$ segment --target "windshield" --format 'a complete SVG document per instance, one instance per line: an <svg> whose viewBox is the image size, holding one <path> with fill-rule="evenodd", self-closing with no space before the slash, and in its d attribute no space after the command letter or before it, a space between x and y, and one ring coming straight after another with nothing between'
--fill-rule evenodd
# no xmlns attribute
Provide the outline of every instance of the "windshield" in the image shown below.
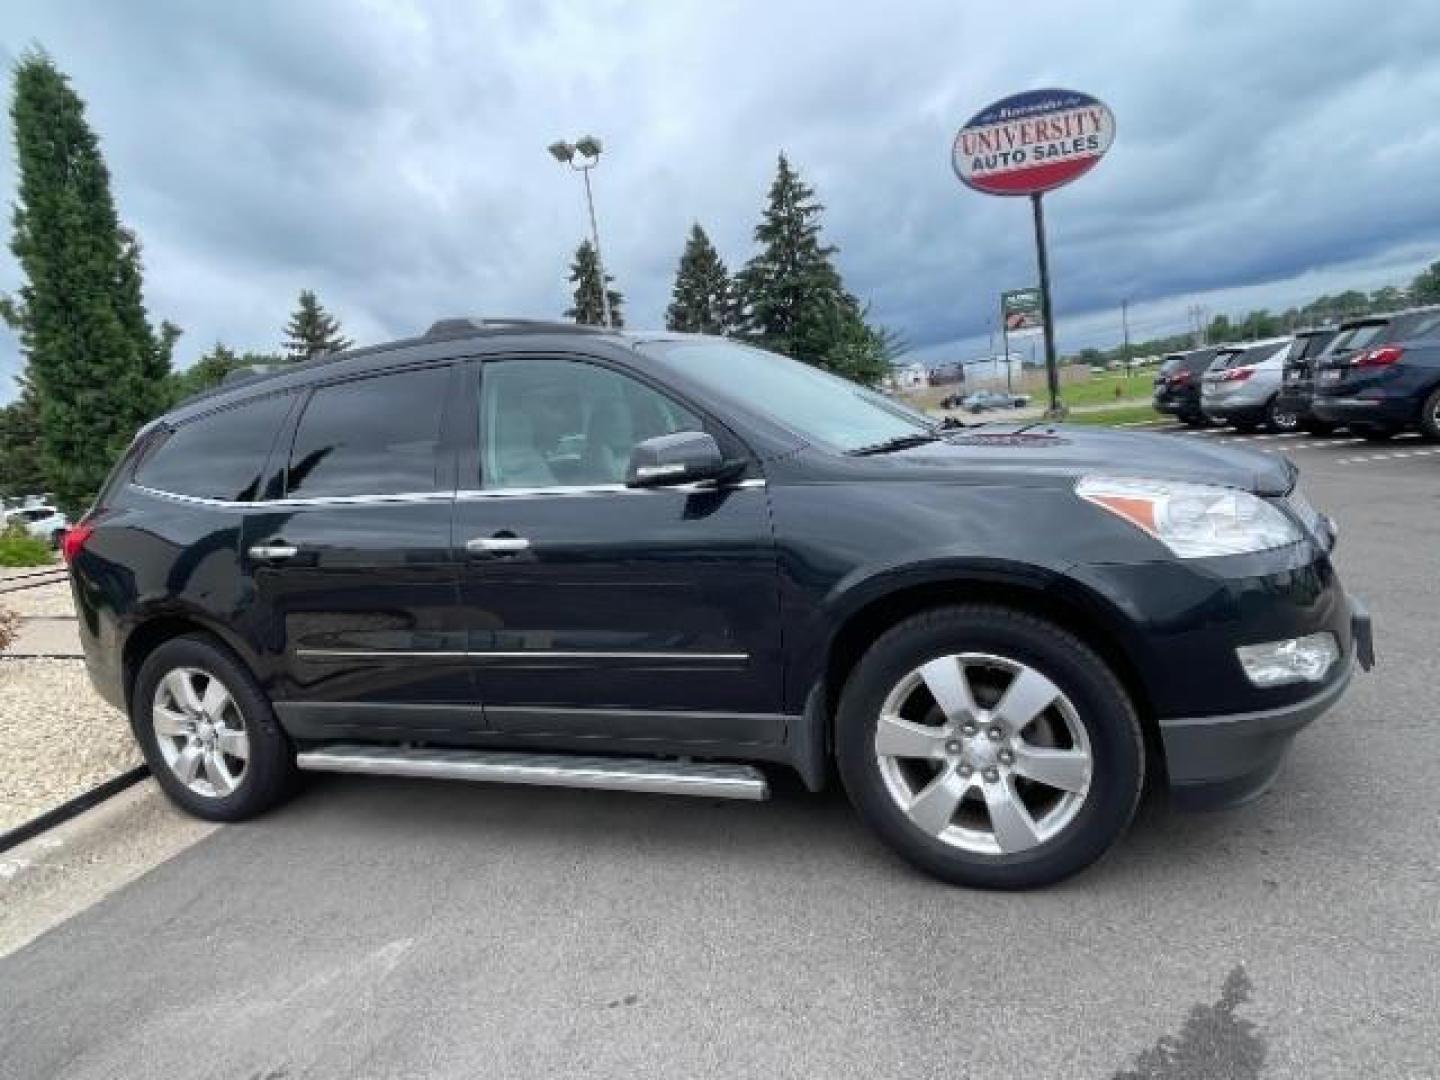
<svg viewBox="0 0 1440 1080"><path fill-rule="evenodd" d="M767 416L804 439L845 453L931 432L937 426L932 419L894 400L805 364L760 349L722 341L650 341L643 349L708 389Z"/></svg>

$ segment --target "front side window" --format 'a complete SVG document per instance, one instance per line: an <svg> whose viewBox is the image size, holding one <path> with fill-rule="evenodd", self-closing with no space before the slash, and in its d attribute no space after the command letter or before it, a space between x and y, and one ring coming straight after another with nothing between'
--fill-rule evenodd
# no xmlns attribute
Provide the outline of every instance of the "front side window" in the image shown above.
<svg viewBox="0 0 1440 1080"><path fill-rule="evenodd" d="M931 432L935 421L875 392L802 363L766 351L729 342L705 341L659 341L646 344L647 353L718 395L729 397L750 409L769 416L804 439L845 453Z"/></svg>
<svg viewBox="0 0 1440 1080"><path fill-rule="evenodd" d="M137 484L173 494L230 501L250 501L256 499L266 458L292 401L290 394L273 394L183 423L144 455L133 478Z"/></svg>
<svg viewBox="0 0 1440 1080"><path fill-rule="evenodd" d="M633 378L593 364L559 359L530 358L487 362L481 378L480 441L482 487L504 489L623 484L633 447L648 438L679 432L704 430L702 421L689 410Z"/></svg>
<svg viewBox="0 0 1440 1080"><path fill-rule="evenodd" d="M319 387L314 391L299 420L287 467L286 496L300 498L383 495L436 491L441 422L446 403L450 372L447 365L392 373Z"/></svg>

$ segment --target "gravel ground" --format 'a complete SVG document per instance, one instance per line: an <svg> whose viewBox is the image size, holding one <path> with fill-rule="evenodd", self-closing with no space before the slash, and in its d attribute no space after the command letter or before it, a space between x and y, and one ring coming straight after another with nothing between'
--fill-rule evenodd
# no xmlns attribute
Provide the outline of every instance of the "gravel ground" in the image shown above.
<svg viewBox="0 0 1440 1080"><path fill-rule="evenodd" d="M48 616L73 615L75 610L68 581L62 581L55 584L25 589L0 595L0 606L23 616L42 615Z"/></svg>
<svg viewBox="0 0 1440 1080"><path fill-rule="evenodd" d="M57 660L29 660L0 663L0 789L0 830L11 828L140 762L140 758L123 715L106 704L93 692L81 662Z"/></svg>

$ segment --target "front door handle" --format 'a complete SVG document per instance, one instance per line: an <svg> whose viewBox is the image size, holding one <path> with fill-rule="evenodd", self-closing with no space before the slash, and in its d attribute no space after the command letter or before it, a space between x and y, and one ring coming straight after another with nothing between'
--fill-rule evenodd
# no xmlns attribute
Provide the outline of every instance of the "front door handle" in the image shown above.
<svg viewBox="0 0 1440 1080"><path fill-rule="evenodd" d="M504 556L522 553L529 549L530 543L528 539L511 535L500 535L488 537L476 537L466 542L466 549L470 554Z"/></svg>
<svg viewBox="0 0 1440 1080"><path fill-rule="evenodd" d="M254 545L249 548L249 556L258 561L276 561L289 559L298 554L298 547L281 543L263 543Z"/></svg>

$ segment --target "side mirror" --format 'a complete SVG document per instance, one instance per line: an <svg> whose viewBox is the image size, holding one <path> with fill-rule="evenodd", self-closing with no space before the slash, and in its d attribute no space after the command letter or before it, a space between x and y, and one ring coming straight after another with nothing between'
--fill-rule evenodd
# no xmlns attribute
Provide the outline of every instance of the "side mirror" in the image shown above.
<svg viewBox="0 0 1440 1080"><path fill-rule="evenodd" d="M717 441L705 432L685 431L644 440L633 448L626 476L626 484L630 487L657 487L719 478L728 471Z"/></svg>

